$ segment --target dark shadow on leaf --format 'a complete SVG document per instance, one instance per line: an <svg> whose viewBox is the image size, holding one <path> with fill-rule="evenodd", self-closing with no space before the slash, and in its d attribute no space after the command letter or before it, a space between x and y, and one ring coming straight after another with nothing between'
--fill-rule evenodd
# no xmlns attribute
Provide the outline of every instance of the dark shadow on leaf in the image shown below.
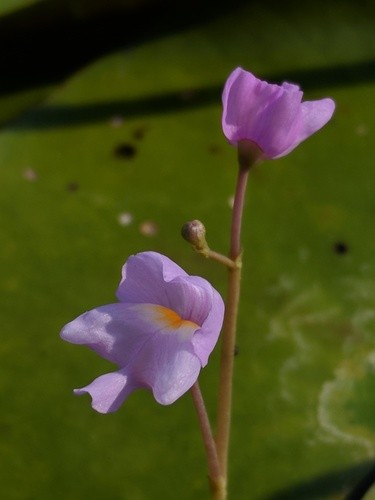
<svg viewBox="0 0 375 500"><path fill-rule="evenodd" d="M0 16L0 65L1 69L0 94L6 94L62 82L66 77L97 58L120 49L129 49L140 44L198 26L216 18L231 15L238 9L245 5L252 5L256 14L258 5L265 6L263 0L192 0L180 2L173 0L141 0L137 1L101 0L84 1L42 0L34 4L17 10L7 15ZM284 75L274 75L275 79L289 79L297 82L317 86L322 79L329 85L342 80L355 83L356 79L374 78L374 69L370 62L348 67L341 67L315 71L310 76L300 72ZM286 0L281 3L276 0L270 0L265 4L270 11L285 17L301 8L301 3L296 0ZM375 10L370 1L361 6L361 12L371 18ZM324 12L325 0L316 0L315 4L321 4ZM361 74L354 74L358 65Z"/></svg>
<svg viewBox="0 0 375 500"><path fill-rule="evenodd" d="M232 11L244 3L252 3L253 0L233 0L229 2L222 0L191 0L183 2L172 0L140 0L136 1L96 0L89 1L45 0L0 17L0 65L1 69L0 94L15 92L60 82L83 66L98 58L114 51L133 47L140 44L196 26Z"/></svg>
<svg viewBox="0 0 375 500"><path fill-rule="evenodd" d="M352 500L362 498L349 496L355 485L360 482L363 478L368 477L374 469L374 461L366 461L359 464L343 469L330 472L286 489L280 490L275 493L264 498L264 500L321 500L331 498L349 498Z"/></svg>
<svg viewBox="0 0 375 500"><path fill-rule="evenodd" d="M16 130L21 129L41 129L55 127L79 126L86 123L91 123L111 120L113 116L119 115L126 119L182 111L221 103L222 82L218 85L196 89L184 89L180 91L128 100L118 100L98 102L92 104L72 105L51 105L39 108L25 115L22 119L9 124L9 128ZM358 85L375 80L375 61L366 61L361 63L324 68L258 76L272 82L287 81L297 83L306 91L316 91L324 88L324 97L329 88L347 85Z"/></svg>

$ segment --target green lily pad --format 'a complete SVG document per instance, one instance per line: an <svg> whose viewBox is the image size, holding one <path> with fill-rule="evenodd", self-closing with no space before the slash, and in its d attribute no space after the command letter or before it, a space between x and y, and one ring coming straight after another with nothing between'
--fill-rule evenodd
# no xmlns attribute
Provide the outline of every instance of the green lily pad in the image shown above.
<svg viewBox="0 0 375 500"><path fill-rule="evenodd" d="M41 85L41 86L34 88L9 94L0 95L0 126L4 125L10 121L21 115L26 111L34 107L42 102L55 87L51 85Z"/></svg>
<svg viewBox="0 0 375 500"><path fill-rule="evenodd" d="M375 89L371 59L375 42L374 8L343 2L305 4L290 3L279 10L251 1L218 20L113 54L82 70L49 98L46 104L24 114L0 133L1 225L2 231L0 293L2 328L0 389L3 411L0 416L2 467L0 471L2 490L8 498L66 499L99 498L208 498L203 450L189 394L170 407L157 406L149 393L139 391L115 414L101 416L90 409L89 398L75 398L70 392L113 368L87 349L63 343L57 335L63 325L87 309L113 301L122 264L130 254L146 250L157 250L171 257L190 273L205 276L224 294L226 289L226 270L194 254L178 234L183 222L197 217L206 223L210 245L218 251L227 252L230 208L236 173L236 152L222 137L220 95L225 78L237 64L275 81L287 79L303 84L308 99L332 96L338 105L333 121L287 157L261 165L251 176L244 222L244 270L235 377L230 489L232 498L340 498L368 469L375 447L374 409L375 293L375 239L372 233L375 179L373 142ZM215 415L219 353L217 348L200 379L212 420Z"/></svg>

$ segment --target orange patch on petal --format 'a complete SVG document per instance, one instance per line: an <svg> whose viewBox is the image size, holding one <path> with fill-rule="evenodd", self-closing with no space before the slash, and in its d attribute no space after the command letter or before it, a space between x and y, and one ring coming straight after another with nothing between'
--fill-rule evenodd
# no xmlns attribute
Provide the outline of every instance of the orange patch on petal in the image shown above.
<svg viewBox="0 0 375 500"><path fill-rule="evenodd" d="M166 326L173 329L178 329L182 327L196 329L200 326L191 321L182 319L176 312L170 309L163 306L155 305L153 308L157 315L157 320L161 322Z"/></svg>

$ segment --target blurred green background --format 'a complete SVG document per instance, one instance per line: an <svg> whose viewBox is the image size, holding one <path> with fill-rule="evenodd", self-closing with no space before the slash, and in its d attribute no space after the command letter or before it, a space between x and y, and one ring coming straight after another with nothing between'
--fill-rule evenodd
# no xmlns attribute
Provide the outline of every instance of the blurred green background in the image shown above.
<svg viewBox="0 0 375 500"><path fill-rule="evenodd" d="M375 3L344 0L306 2L218 1L0 0L1 79L0 84L0 263L1 322L0 365L0 482L3 499L187 499L208 498L204 455L189 394L169 407L159 406L148 392L138 391L116 414L100 415L91 409L88 397L74 398L72 391L113 368L89 350L61 342L58 335L63 325L86 310L113 301L122 265L130 254L151 249L166 254L192 274L205 276L225 295L226 271L194 254L179 235L181 224L196 217L205 222L211 247L226 253L236 166L236 151L226 143L221 131L221 89L228 74L239 65L272 82L290 81L302 85L307 99L333 96L338 106L332 122L285 158L263 164L251 177L244 223L244 272L235 377L230 489L232 499L341 499L371 467L375 452L375 195ZM212 420L215 414L219 352L217 348L200 379Z"/></svg>

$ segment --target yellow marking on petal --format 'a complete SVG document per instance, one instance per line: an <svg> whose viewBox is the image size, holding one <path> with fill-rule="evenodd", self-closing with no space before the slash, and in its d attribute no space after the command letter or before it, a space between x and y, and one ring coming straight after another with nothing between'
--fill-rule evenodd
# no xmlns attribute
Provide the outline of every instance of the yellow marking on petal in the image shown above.
<svg viewBox="0 0 375 500"><path fill-rule="evenodd" d="M169 308L163 306L152 304L135 304L134 309L141 313L145 321L153 323L157 326L156 332L168 334L177 334L182 339L186 340L191 339L196 330L200 329L200 325L192 321L181 318L179 314Z"/></svg>
<svg viewBox="0 0 375 500"><path fill-rule="evenodd" d="M157 321L159 321L169 328L176 329L180 329L181 327L185 328L189 328L196 329L200 326L189 320L185 320L180 317L176 312L171 309L164 307L165 306L153 305L154 311L157 315Z"/></svg>

